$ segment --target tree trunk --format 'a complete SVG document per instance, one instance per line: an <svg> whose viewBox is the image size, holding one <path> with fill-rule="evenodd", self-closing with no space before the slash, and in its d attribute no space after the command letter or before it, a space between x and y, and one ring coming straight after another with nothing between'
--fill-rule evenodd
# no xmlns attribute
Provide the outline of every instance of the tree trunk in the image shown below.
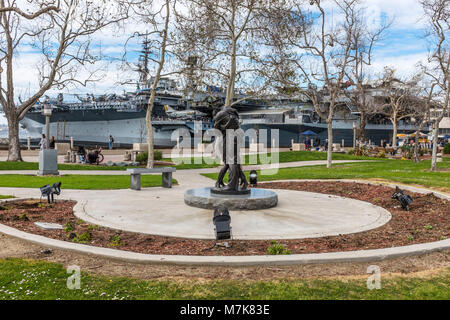
<svg viewBox="0 0 450 320"><path fill-rule="evenodd" d="M166 48L168 32L168 28L170 16L170 6L169 0L165 1L166 10L165 23L163 33L163 37L160 49L160 59L155 77L153 82L152 89L148 104L146 116L146 123L148 135L148 140L147 138L148 146L148 153L147 168L154 168L154 137L151 119L151 116L155 99L156 93L156 88L161 76L161 73L164 65L165 59Z"/></svg>
<svg viewBox="0 0 450 320"><path fill-rule="evenodd" d="M416 130L415 143L414 148L414 152L413 159L415 163L418 163L419 161L419 157L418 153L419 149L419 134L420 130L418 130L417 132Z"/></svg>
<svg viewBox="0 0 450 320"><path fill-rule="evenodd" d="M154 166L154 136L152 127L151 116L153 107L154 99L154 93L152 92L148 105L146 116L146 121L148 136L147 142L148 146L148 153L147 168L153 168Z"/></svg>
<svg viewBox="0 0 450 320"><path fill-rule="evenodd" d="M16 115L11 115L7 116L8 123L9 137L9 143L8 156L7 161L13 162L22 161L20 146L19 135L19 122L15 116Z"/></svg>
<svg viewBox="0 0 450 320"><path fill-rule="evenodd" d="M360 123L358 135L358 139L361 141L365 141L366 139L366 129L365 131L367 121L367 117L365 112L361 112L360 121Z"/></svg>
<svg viewBox="0 0 450 320"><path fill-rule="evenodd" d="M419 126L418 127L416 132L414 133L416 134L415 139L414 153L413 158L414 158L414 162L418 163L419 161L418 150L419 152L419 134L421 131L423 127L426 123L426 120L422 120L424 121L421 121ZM426 116L425 119L427 118Z"/></svg>
<svg viewBox="0 0 450 320"><path fill-rule="evenodd" d="M437 146L438 139L439 125L439 121L435 121L433 127L433 143L432 154L431 171L436 171L437 169L437 156L438 144Z"/></svg>
<svg viewBox="0 0 450 320"><path fill-rule="evenodd" d="M396 116L392 122L393 126L393 139L392 146L394 149L395 150L397 146L397 138L398 126L398 122L396 118Z"/></svg>
<svg viewBox="0 0 450 320"><path fill-rule="evenodd" d="M232 51L230 65L230 71L227 89L227 91L225 103L225 107L230 107L233 101L234 95L235 82L236 74L236 40L233 39L232 47Z"/></svg>
<svg viewBox="0 0 450 320"><path fill-rule="evenodd" d="M333 139L332 124L332 120L330 121L328 121L328 141L327 160L327 168L331 168L332 166L332 149Z"/></svg>

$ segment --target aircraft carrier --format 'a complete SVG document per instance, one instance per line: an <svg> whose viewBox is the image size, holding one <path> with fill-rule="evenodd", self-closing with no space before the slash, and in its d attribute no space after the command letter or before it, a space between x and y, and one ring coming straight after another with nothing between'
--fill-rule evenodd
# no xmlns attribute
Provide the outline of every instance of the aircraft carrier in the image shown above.
<svg viewBox="0 0 450 320"><path fill-rule="evenodd" d="M140 76L135 91L119 94L97 95L60 94L55 98L44 97L29 111L21 122L22 127L33 141L39 141L41 134L45 132L45 117L41 114L44 104L50 104L52 108L52 115L50 119L50 135L60 142L74 140L76 145L107 145L110 134L114 137L115 145L126 147L134 143L142 143L147 141L147 130L145 120L152 79L148 77L148 58L149 52L145 42L136 68ZM212 86L206 86L200 90L188 83L187 88L181 88L174 79L161 78L156 89L156 97L152 112L152 122L155 147L173 147L178 141L172 134L176 129L185 129L193 134L195 122L201 121L201 130L205 131L212 127L212 118L215 110L223 104L225 94L223 89ZM270 134L272 129L279 130L279 147L290 147L292 142L303 142L303 132L308 131L315 133L314 139L320 139L322 143L327 139L327 126L315 112L311 102L302 98L284 98L280 96L263 100L246 98L245 94L236 91L235 98L242 101L234 106L240 114L242 120L241 129L255 129L258 133L265 128L268 134L267 141L269 147L272 141ZM353 145L354 125L359 126L359 114L356 108L350 105L348 99L343 97L333 121L333 140L337 143L344 141L346 147ZM393 125L384 117L375 115L367 121L366 138L377 144L384 140L389 143L392 139ZM399 122L398 133L411 133L415 131L415 125L408 118ZM422 132L429 132L429 128L425 127ZM373 90L374 95L379 95L378 90Z"/></svg>

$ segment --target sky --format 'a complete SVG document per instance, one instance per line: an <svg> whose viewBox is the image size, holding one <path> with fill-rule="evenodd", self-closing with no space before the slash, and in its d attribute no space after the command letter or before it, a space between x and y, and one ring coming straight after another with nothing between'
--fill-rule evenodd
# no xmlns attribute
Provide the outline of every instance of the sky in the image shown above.
<svg viewBox="0 0 450 320"><path fill-rule="evenodd" d="M396 67L399 76L415 73L417 62L426 60L427 54L427 43L424 37L425 27L425 22L422 18L423 12L418 0L362 0L363 5L367 8L367 13L372 19L375 27L381 17L387 16L394 19L392 25L386 34L385 38L374 51L373 70L380 73L385 66ZM104 77L102 81L83 87L70 88L62 92L69 93L92 93L96 94L111 93L121 93L125 90L134 90L136 85L124 85L119 83L124 79L137 79L137 74L130 70L120 68L118 63L110 64L103 62L102 67ZM26 96L34 92L38 84L36 66L40 59L40 54L30 47L23 47L15 61L15 75L16 95ZM107 29L94 35L93 40L94 48L101 48L103 53L119 59L122 55L125 42L132 33L141 27L133 23L128 23L122 33L112 29ZM133 50L139 49L134 45L130 45L130 60L137 59L137 54ZM0 112L0 124L5 124L6 120ZM48 94L54 97L58 92L58 90L51 90Z"/></svg>

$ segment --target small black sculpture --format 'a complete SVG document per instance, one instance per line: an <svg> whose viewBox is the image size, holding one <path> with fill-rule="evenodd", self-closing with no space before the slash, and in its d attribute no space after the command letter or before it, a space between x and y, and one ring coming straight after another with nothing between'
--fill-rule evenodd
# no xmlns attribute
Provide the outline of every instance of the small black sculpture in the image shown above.
<svg viewBox="0 0 450 320"><path fill-rule="evenodd" d="M227 130L236 130L240 128L239 121L239 115L236 109L229 107L224 107L214 116L214 128L221 131L223 138L223 152L222 157L225 165L220 171L219 176L214 188L210 189L212 193L221 194L230 194L234 195L245 194L249 194L248 183L246 178L239 163L239 154L237 137L235 135L232 140L227 137ZM225 174L229 169L229 182L226 186L223 181ZM231 143L233 146L233 155L227 155L227 151Z"/></svg>
<svg viewBox="0 0 450 320"><path fill-rule="evenodd" d="M397 199L401 204L403 210L405 211L409 211L409 206L413 201L413 200L410 195L405 195L402 190L398 187L396 187L396 191L395 192L392 196L392 199Z"/></svg>
<svg viewBox="0 0 450 320"><path fill-rule="evenodd" d="M46 185L40 188L41 192L41 197L46 196L49 204L55 202L54 197L55 193L56 195L60 195L61 191L61 182L57 183L52 184L54 185Z"/></svg>

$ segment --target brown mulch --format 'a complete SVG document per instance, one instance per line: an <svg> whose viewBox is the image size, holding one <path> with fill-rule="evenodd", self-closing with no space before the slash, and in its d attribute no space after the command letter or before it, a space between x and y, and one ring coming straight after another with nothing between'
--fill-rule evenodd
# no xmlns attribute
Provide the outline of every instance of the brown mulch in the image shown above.
<svg viewBox="0 0 450 320"><path fill-rule="evenodd" d="M398 201L391 199L393 189L385 186L343 182L306 182L293 182L265 183L259 186L270 189L283 189L307 191L335 195L369 202L384 208L391 212L393 218L387 224L376 229L353 234L316 238L277 241L290 249L292 254L305 253L319 253L383 248L423 243L441 240L450 237L450 201L441 199L431 194L422 194L407 192L414 200L407 212L402 210ZM0 223L28 232L60 240L79 242L86 233L91 239L85 244L143 253L185 255L264 255L271 244L269 240L233 240L231 248L218 247L210 249L214 244L214 240L197 240L149 235L114 230L109 228L90 225L73 215L74 201L59 201L55 204L41 203L37 200L28 200L0 204ZM72 230L44 230L33 224L37 221L52 222L71 226Z"/></svg>

